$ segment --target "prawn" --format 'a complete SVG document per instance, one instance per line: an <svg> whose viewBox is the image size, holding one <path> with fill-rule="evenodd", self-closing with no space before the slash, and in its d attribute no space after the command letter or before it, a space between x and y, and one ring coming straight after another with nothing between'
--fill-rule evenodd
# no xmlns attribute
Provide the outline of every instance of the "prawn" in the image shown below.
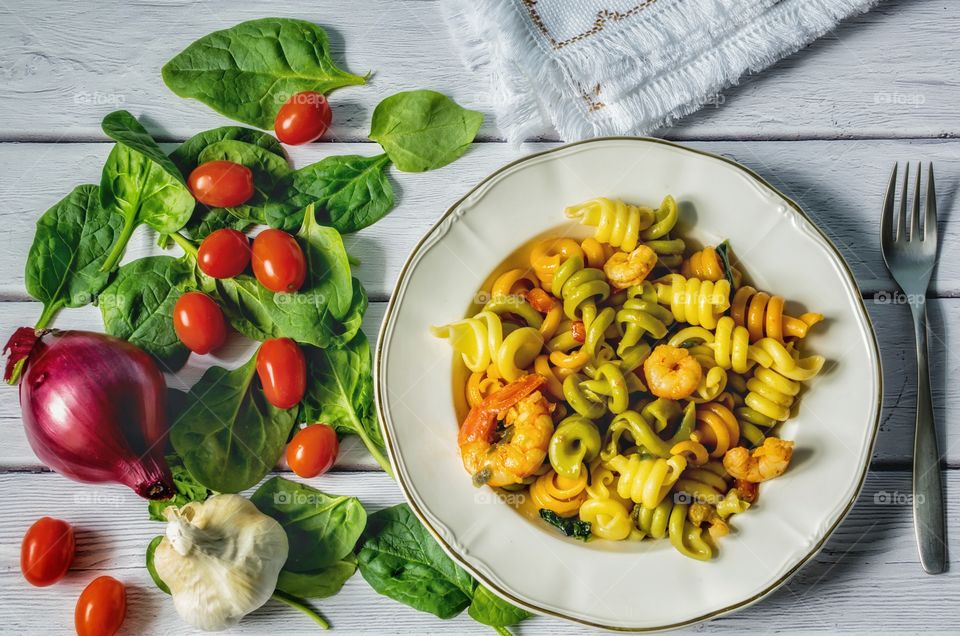
<svg viewBox="0 0 960 636"><path fill-rule="evenodd" d="M794 442L768 436L761 447L754 449L752 453L746 448L738 447L728 450L723 459L723 466L731 476L738 480L744 480L755 483L775 478L783 474L787 468L792 456Z"/></svg>
<svg viewBox="0 0 960 636"><path fill-rule="evenodd" d="M459 432L458 442L464 467L473 476L475 485L487 484L495 488L518 483L535 472L543 463L554 428L550 404L537 389L546 381L540 374L531 374L514 381L487 397L471 409ZM494 442L497 420L502 417L509 428L501 440Z"/></svg>
<svg viewBox="0 0 960 636"><path fill-rule="evenodd" d="M640 284L650 273L657 264L657 255L650 247L641 244L629 253L621 251L614 253L603 266L603 270L611 284L618 288L623 289Z"/></svg>
<svg viewBox="0 0 960 636"><path fill-rule="evenodd" d="M644 373L650 392L658 397L676 400L688 397L697 389L702 377L702 368L699 362L690 353L687 349L663 344L656 347L643 364Z"/></svg>

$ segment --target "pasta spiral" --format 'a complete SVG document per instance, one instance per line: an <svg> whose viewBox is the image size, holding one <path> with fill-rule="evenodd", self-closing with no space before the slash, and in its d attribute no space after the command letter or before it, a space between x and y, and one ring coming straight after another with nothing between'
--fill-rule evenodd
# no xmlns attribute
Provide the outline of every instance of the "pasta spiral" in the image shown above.
<svg viewBox="0 0 960 636"><path fill-rule="evenodd" d="M618 414L610 423L601 457L607 462L620 452L620 444L624 434L637 446L654 456L664 458L672 457L671 449L678 443L689 439L695 424L695 411L692 402L681 411L678 405L668 400L656 400L645 407L639 412L631 410ZM664 439L657 434L671 425L676 418L680 420L671 438Z"/></svg>
<svg viewBox="0 0 960 636"><path fill-rule="evenodd" d="M570 320L582 320L588 328L597 312L597 303L606 299L610 294L610 288L601 270L585 267L582 256L573 256L562 263L553 276L551 287L553 295L563 300L564 312Z"/></svg>
<svg viewBox="0 0 960 636"><path fill-rule="evenodd" d="M733 412L725 406L717 402L711 402L698 407L696 411L696 427L691 437L709 449L710 457L719 458L723 456L729 448L738 445L740 438L740 427Z"/></svg>
<svg viewBox="0 0 960 636"><path fill-rule="evenodd" d="M590 420L580 415L571 415L563 420L556 428L550 440L548 451L548 456L551 466L557 474L569 479L577 478L586 472L583 468L584 464L592 461L599 455L601 440L599 432L595 424Z"/></svg>
<svg viewBox="0 0 960 636"><path fill-rule="evenodd" d="M670 274L654 284L660 303L669 306L676 320L694 325L701 325L707 329L715 329L719 318L730 306L730 284L725 279L717 282L704 281L694 278L687 279L678 274Z"/></svg>
<svg viewBox="0 0 960 636"><path fill-rule="evenodd" d="M579 520L591 523L591 533L600 538L611 540L624 540L631 536L634 531L628 506L629 501L622 499L611 487L616 483L616 476L610 469L595 461L590 468L591 480L586 487L587 499L581 506L579 512Z"/></svg>
<svg viewBox="0 0 960 636"><path fill-rule="evenodd" d="M554 274L563 262L575 256L584 257L583 249L575 240L568 238L556 238L554 239L545 239L536 243L531 250L529 258L530 265L543 288L550 289Z"/></svg>
<svg viewBox="0 0 960 636"><path fill-rule="evenodd" d="M731 316L737 325L746 327L752 342L767 336L783 343L785 337L804 338L810 327L823 320L823 314L810 312L802 314L798 319L784 314L784 297L768 294L749 286L743 286L736 291L731 306Z"/></svg>
<svg viewBox="0 0 960 636"><path fill-rule="evenodd" d="M673 314L657 303L657 294L651 283L645 282L641 285L627 289L627 299L616 313L616 321L620 328L622 334L617 350L618 355L623 356L627 350L637 345L643 336L648 334L655 339L663 338L667 332L667 327L673 323Z"/></svg>
<svg viewBox="0 0 960 636"><path fill-rule="evenodd" d="M651 227L655 221L655 214L652 209L628 204L621 200L602 198L596 198L579 204L567 207L565 213L568 218L579 219L581 224L597 227L594 238L598 241L612 245L626 251L631 251L637 246L640 232Z"/></svg>
<svg viewBox="0 0 960 636"><path fill-rule="evenodd" d="M675 489L682 494L678 499L685 500L689 503L697 503L715 505L726 495L729 485L726 472L721 463L713 461L698 467L686 469L675 484Z"/></svg>
<svg viewBox="0 0 960 636"><path fill-rule="evenodd" d="M726 275L723 262L716 248L709 246L693 253L682 262L680 273L687 278L697 278L701 280L718 281L724 279ZM743 274L737 269L731 266L731 273L734 279L733 284L738 287Z"/></svg>
<svg viewBox="0 0 960 636"><path fill-rule="evenodd" d="M618 455L607 461L607 466L619 475L616 485L617 491L620 496L646 508L655 508L664 498L686 469L686 459L678 454L667 459L661 458L642 458L636 454L628 456Z"/></svg>
<svg viewBox="0 0 960 636"><path fill-rule="evenodd" d="M750 422L758 425L771 426L775 423L787 420L790 415L790 410L800 389L800 384L771 369L758 368L746 384L748 392L745 398L744 414Z"/></svg>
<svg viewBox="0 0 960 636"><path fill-rule="evenodd" d="M669 538L671 545L685 556L699 560L709 560L713 555L713 549L702 536L702 528L688 519L690 507L688 504L675 502L670 498L666 498L656 507L651 509L635 505L631 516L635 525L642 537L657 539Z"/></svg>
<svg viewBox="0 0 960 636"><path fill-rule="evenodd" d="M582 471L578 476L571 478L558 475L555 471L551 470L535 480L529 487L529 495L538 510L545 508L565 517L576 514L587 497L586 490L588 476L587 471Z"/></svg>

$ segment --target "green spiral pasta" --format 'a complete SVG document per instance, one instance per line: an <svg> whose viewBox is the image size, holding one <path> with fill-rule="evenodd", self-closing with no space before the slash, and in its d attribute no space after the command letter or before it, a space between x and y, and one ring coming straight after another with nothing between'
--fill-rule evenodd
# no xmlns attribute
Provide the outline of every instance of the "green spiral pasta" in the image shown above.
<svg viewBox="0 0 960 636"><path fill-rule="evenodd" d="M549 462L558 475L571 479L577 479L584 468L584 464L593 461L599 454L601 443L600 433L593 421L579 414L569 416L560 422L556 428L550 440L548 451Z"/></svg>
<svg viewBox="0 0 960 636"><path fill-rule="evenodd" d="M635 445L655 457L667 458L671 457L670 449L678 443L688 439L696 424L695 405L691 402L681 410L678 403L668 400L658 399L645 406L640 412L628 410L617 415L610 423L601 457L607 461L620 453L620 444L625 434ZM680 415L676 430L668 439L664 439L657 433L670 427L677 418L677 414Z"/></svg>
<svg viewBox="0 0 960 636"><path fill-rule="evenodd" d="M657 293L652 284L646 281L641 285L632 287L627 290L627 297L622 306L616 313L616 322L620 327L622 334L617 350L618 355L624 356L628 350L637 345L646 334L656 340L663 338L667 332L667 327L673 323L673 314L658 303Z"/></svg>
<svg viewBox="0 0 960 636"><path fill-rule="evenodd" d="M603 272L598 269L585 267L582 256L576 255L569 258L560 265L553 277L551 290L554 296L562 299L565 315L572 320L582 320L587 328L597 315L597 304L607 299L610 293L610 287L606 280Z"/></svg>
<svg viewBox="0 0 960 636"><path fill-rule="evenodd" d="M688 520L689 504L677 503L669 496L652 509L636 505L630 515L641 536L656 539L669 538L671 545L679 552L688 557L704 561L713 557L713 549L702 535L702 528Z"/></svg>

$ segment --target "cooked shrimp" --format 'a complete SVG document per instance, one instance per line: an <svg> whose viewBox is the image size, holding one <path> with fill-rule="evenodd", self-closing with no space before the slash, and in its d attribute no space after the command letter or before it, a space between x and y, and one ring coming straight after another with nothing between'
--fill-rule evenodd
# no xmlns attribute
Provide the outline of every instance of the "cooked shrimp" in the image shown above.
<svg viewBox="0 0 960 636"><path fill-rule="evenodd" d="M723 461L724 467L732 477L738 480L745 480L751 482L759 482L771 479L782 475L787 468L792 456L794 442L772 437L767 437L762 446L753 450L752 455L747 448L737 447L729 450L725 455Z"/></svg>
<svg viewBox="0 0 960 636"><path fill-rule="evenodd" d="M459 446L464 467L473 477L476 485L486 484L497 487L519 483L538 469L545 459L550 438L554 430L550 404L537 389L546 379L541 375L531 374L510 383L472 408L460 429ZM504 417L508 430L501 440L493 442L497 420Z"/></svg>
<svg viewBox="0 0 960 636"><path fill-rule="evenodd" d="M659 397L676 400L688 397L698 388L702 375L702 368L700 364L686 349L669 345L658 345L643 363L644 375L651 393Z"/></svg>
<svg viewBox="0 0 960 636"><path fill-rule="evenodd" d="M657 261L657 255L653 250L645 245L639 245L629 253L621 251L614 253L603 266L603 270L611 284L617 288L624 289L641 283L646 278L656 265Z"/></svg>

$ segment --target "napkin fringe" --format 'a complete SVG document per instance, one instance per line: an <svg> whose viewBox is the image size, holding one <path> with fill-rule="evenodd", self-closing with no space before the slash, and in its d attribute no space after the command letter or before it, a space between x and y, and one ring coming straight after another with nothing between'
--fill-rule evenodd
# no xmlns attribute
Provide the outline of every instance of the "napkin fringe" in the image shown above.
<svg viewBox="0 0 960 636"><path fill-rule="evenodd" d="M879 0L784 0L753 5L762 13L747 10L731 16L719 1L708 10L690 11L682 2L650 6L649 16L582 44L568 46L562 61L513 1L501 0L447 0L441 3L452 35L467 68L488 75L493 108L499 127L513 144L543 136L552 125L564 140L574 140L601 135L647 134L718 100L721 90L738 82L743 73L759 71L800 49L834 28L839 21L868 10ZM573 72L582 77L602 78L600 94L579 84ZM721 13L724 20L703 21L704 14ZM717 24L733 25L724 31Z"/></svg>

